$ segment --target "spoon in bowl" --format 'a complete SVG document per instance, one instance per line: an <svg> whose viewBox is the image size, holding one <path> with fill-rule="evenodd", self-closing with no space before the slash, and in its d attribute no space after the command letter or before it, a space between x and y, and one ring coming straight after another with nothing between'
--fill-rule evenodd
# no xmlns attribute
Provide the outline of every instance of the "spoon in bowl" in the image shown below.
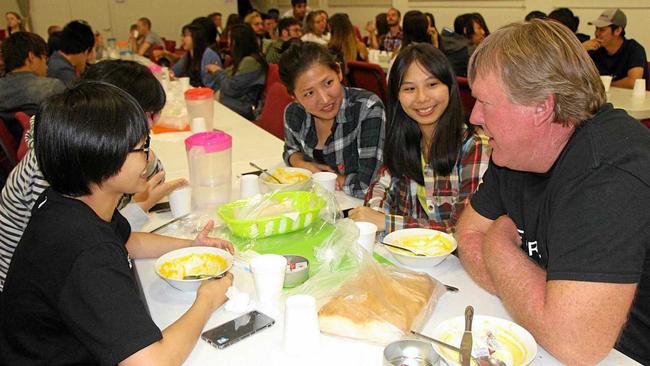
<svg viewBox="0 0 650 366"><path fill-rule="evenodd" d="M476 364L480 366L507 366L506 363L496 358L488 356L482 356L477 358L473 356L470 356ZM456 352L461 353L459 348L431 337L425 335L412 330L411 329L411 334L429 341Z"/></svg>
<svg viewBox="0 0 650 366"><path fill-rule="evenodd" d="M427 256L424 254L420 253L408 248L392 244L382 241L381 244L386 246L402 250L409 252L416 256Z"/></svg>
<svg viewBox="0 0 650 366"><path fill-rule="evenodd" d="M276 181L280 184L283 184L283 182L279 179L270 173L269 174L268 169L264 169L252 162L249 162L250 165L259 170L270 177Z"/></svg>

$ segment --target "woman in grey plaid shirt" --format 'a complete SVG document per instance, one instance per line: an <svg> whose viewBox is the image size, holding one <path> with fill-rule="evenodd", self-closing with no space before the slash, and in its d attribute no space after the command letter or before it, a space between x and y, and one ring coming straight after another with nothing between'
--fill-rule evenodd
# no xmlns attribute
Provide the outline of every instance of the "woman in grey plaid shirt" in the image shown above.
<svg viewBox="0 0 650 366"><path fill-rule="evenodd" d="M293 44L283 55L280 61L280 78L296 101L287 106L284 116L285 142L283 157L287 165L307 169L313 172L330 171L337 174L337 188L352 196L363 198L373 177L382 163L385 123L384 107L380 99L374 94L365 90L346 87L341 84L342 76L340 67L325 47L311 42Z"/></svg>

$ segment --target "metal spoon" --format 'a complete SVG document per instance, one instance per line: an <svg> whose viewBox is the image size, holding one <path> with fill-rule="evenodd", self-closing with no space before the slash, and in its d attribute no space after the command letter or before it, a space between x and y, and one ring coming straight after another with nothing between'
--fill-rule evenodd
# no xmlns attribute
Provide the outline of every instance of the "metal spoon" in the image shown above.
<svg viewBox="0 0 650 366"><path fill-rule="evenodd" d="M221 278L225 276L227 272L223 272L225 273L217 274L218 275L212 274L205 274L191 275L187 275L183 277L183 280L188 280L207 279L217 279Z"/></svg>
<svg viewBox="0 0 650 366"><path fill-rule="evenodd" d="M411 249L388 243L382 241L381 244L390 247L403 250L411 253L416 256L427 256L423 254L416 252Z"/></svg>
<svg viewBox="0 0 650 366"><path fill-rule="evenodd" d="M249 164L257 169L258 169L265 174L269 176L275 180L280 184L283 184L283 182L279 179L273 175L268 172L268 169L264 169L252 162L249 162Z"/></svg>
<svg viewBox="0 0 650 366"><path fill-rule="evenodd" d="M507 366L504 362L496 358L488 356L482 356L478 358L471 356L472 359L480 366ZM447 348L460 354L460 350L459 348L431 337L422 334L411 330L411 334L424 339L441 346Z"/></svg>

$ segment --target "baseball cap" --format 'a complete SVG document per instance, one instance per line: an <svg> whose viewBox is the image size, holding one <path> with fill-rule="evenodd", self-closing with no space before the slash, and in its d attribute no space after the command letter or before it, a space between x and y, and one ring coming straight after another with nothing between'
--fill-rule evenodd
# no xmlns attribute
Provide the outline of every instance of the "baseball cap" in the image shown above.
<svg viewBox="0 0 650 366"><path fill-rule="evenodd" d="M598 19L595 20L588 23L589 25L593 25L600 28L601 27L612 25L612 24L620 27L625 28L627 23L626 16L620 9L616 8L614 9L608 9L602 12Z"/></svg>

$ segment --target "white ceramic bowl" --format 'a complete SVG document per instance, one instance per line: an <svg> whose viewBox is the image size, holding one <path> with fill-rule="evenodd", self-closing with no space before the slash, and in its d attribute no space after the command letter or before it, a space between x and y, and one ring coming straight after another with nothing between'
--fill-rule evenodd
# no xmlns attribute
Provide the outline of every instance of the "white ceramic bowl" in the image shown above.
<svg viewBox="0 0 650 366"><path fill-rule="evenodd" d="M202 282L208 279L208 278L186 280L169 278L161 274L160 270L161 266L165 263L184 256L192 254L211 253L226 259L226 266L217 276L229 271L233 264L233 256L228 252L222 249L211 247L197 246L195 247L187 247L168 252L157 259L155 263L155 270L158 275L173 287L182 291L196 291Z"/></svg>
<svg viewBox="0 0 650 366"><path fill-rule="evenodd" d="M503 361L509 366L524 366L529 364L534 360L537 353L537 345L532 335L524 328L513 322L504 319L488 316L474 315L472 325L473 342L475 351L478 347L485 347L486 334L488 330L495 336L496 340L504 349L492 355ZM452 345L460 345L464 330L464 315L442 321L431 333L431 337ZM433 348L446 362L450 366L459 366L458 353L437 345L433 344Z"/></svg>
<svg viewBox="0 0 650 366"><path fill-rule="evenodd" d="M300 173L306 175L307 179L303 181L292 183L279 183L265 173L260 174L260 178L261 182L273 191L281 189L285 189L291 187L290 190L301 190L307 187L311 180L312 175L311 171L302 168L288 167L281 167L268 171L272 174L282 180L282 174L276 174L283 171L289 173Z"/></svg>
<svg viewBox="0 0 650 366"><path fill-rule="evenodd" d="M399 239L404 239L408 237L423 236L434 236L438 235L451 244L451 248L443 253L435 256L419 256L404 254L400 250L385 246L385 247L398 262L412 268L430 268L440 263L457 248L457 243L452 235L440 231L428 229L414 228L412 229L408 229L398 230L391 233L384 237L383 242L391 244ZM436 244L432 241L431 246Z"/></svg>

